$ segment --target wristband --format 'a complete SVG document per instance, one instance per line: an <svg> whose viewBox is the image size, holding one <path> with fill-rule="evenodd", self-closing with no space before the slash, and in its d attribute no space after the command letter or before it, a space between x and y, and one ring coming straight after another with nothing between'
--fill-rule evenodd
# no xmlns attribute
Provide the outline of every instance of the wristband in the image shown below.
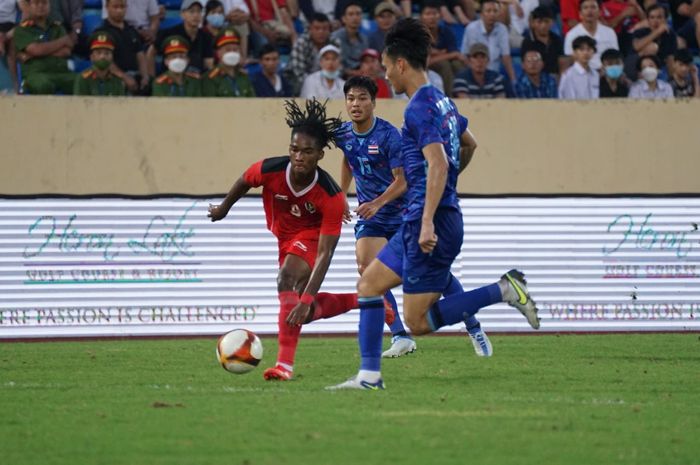
<svg viewBox="0 0 700 465"><path fill-rule="evenodd" d="M314 296L311 295L307 293L304 293L300 298L300 302L306 305L310 305L312 304L314 300Z"/></svg>

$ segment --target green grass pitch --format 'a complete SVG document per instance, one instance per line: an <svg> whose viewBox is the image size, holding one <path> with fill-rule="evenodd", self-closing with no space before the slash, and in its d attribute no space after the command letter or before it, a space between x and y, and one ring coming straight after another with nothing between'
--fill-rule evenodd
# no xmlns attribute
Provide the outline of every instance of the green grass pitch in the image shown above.
<svg viewBox="0 0 700 465"><path fill-rule="evenodd" d="M324 392L323 387L343 380L356 372L358 360L355 338L301 338L295 382L263 382L262 370L274 362L276 339L264 338L265 355L262 365L248 375L230 375L216 363L215 339L137 340L0 344L0 463L11 465L34 464L212 464L216 465L303 464L495 464L700 464L700 338L699 334L493 336L494 358L478 359L464 336L419 338L419 351L409 356L383 362L386 392Z"/></svg>

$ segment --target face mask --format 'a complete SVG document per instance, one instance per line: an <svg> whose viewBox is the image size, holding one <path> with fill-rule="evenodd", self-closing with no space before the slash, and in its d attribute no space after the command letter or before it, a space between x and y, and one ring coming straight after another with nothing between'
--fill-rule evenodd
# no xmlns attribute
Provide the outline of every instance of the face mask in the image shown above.
<svg viewBox="0 0 700 465"><path fill-rule="evenodd" d="M215 14L210 14L206 16L206 20L209 25L215 28L220 28L224 25L225 21L225 18L223 14L217 13L213 13Z"/></svg>
<svg viewBox="0 0 700 465"><path fill-rule="evenodd" d="M187 67L188 63L186 59L180 58L174 58L168 62L167 66L170 71L177 74L184 72Z"/></svg>
<svg viewBox="0 0 700 465"><path fill-rule="evenodd" d="M103 71L109 68L111 64L111 60L104 59L100 59L93 62L93 66L98 70Z"/></svg>
<svg viewBox="0 0 700 465"><path fill-rule="evenodd" d="M223 54L221 60L225 65L230 66L236 66L240 61L240 57L241 57L239 52L231 51L232 52L227 52Z"/></svg>
<svg viewBox="0 0 700 465"><path fill-rule="evenodd" d="M616 79L620 78L623 72L623 66L621 65L610 65L605 67L605 73L608 78L612 79Z"/></svg>
<svg viewBox="0 0 700 465"><path fill-rule="evenodd" d="M647 82L654 82L656 79L658 75L658 71L656 68L652 67L646 67L642 69L641 74L642 78Z"/></svg>
<svg viewBox="0 0 700 465"><path fill-rule="evenodd" d="M330 71L325 70L321 70L321 73L323 77L330 80L334 80L338 78L340 74L340 70Z"/></svg>

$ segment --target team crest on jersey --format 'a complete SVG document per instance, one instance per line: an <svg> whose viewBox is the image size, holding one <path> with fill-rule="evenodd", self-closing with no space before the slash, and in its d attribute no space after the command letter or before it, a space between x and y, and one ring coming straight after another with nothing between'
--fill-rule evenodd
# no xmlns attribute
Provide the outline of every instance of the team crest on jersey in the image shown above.
<svg viewBox="0 0 700 465"><path fill-rule="evenodd" d="M376 144L371 144L367 146L368 154L374 155L378 155L380 153L379 150L379 146Z"/></svg>
<svg viewBox="0 0 700 465"><path fill-rule="evenodd" d="M352 149L352 145L350 144L346 144L345 147L345 149L349 151L350 150Z"/></svg>
<svg viewBox="0 0 700 465"><path fill-rule="evenodd" d="M305 203L305 207L308 212L312 214L316 212L316 208L314 204L308 201L306 202Z"/></svg>
<svg viewBox="0 0 700 465"><path fill-rule="evenodd" d="M285 195L280 194L276 194L273 196L277 199L282 200L288 200L288 197Z"/></svg>
<svg viewBox="0 0 700 465"><path fill-rule="evenodd" d="M292 204L291 207L291 211L290 209L291 214L297 217L299 217L301 216L301 212L299 206L296 204Z"/></svg>

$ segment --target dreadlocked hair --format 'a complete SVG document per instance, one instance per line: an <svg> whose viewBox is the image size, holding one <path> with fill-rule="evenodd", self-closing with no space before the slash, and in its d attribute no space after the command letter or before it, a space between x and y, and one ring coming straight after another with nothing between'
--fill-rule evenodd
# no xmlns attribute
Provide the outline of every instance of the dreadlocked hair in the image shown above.
<svg viewBox="0 0 700 465"><path fill-rule="evenodd" d="M338 117L326 117L326 102L322 103L314 98L311 100L306 100L304 112L294 100L286 100L284 103L287 116L286 121L287 125L292 129L292 134L298 133L302 133L316 139L320 148L330 147L330 144L337 145L336 139L338 131L344 122Z"/></svg>

